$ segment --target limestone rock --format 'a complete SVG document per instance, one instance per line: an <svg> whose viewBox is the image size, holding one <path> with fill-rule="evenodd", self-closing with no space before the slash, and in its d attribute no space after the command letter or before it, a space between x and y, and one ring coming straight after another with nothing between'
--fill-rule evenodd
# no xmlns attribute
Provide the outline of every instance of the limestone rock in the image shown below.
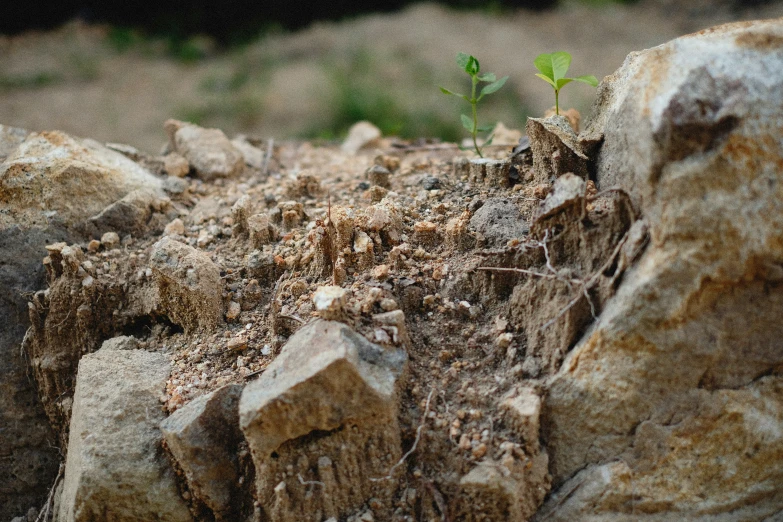
<svg viewBox="0 0 783 522"><path fill-rule="evenodd" d="M557 213L570 206L579 206L579 211L581 211L584 200L586 184L582 178L571 173L566 173L555 180L552 189L545 199L540 205L535 219L540 220L544 219Z"/></svg>
<svg viewBox="0 0 783 522"><path fill-rule="evenodd" d="M527 449L532 453L537 453L539 448L540 424L540 418L542 406L542 402L540 396L533 390L529 388L522 388L516 396L504 399L500 406L500 410L505 414L507 422L521 439L525 441Z"/></svg>
<svg viewBox="0 0 783 522"><path fill-rule="evenodd" d="M136 350L102 349L94 353L86 355L80 361L74 399L66 466L58 516L60 522L110 520L191 521L191 516L187 506L179 495L173 472L161 449L162 436L158 424L165 417L158 400L170 371L168 359L165 355Z"/></svg>
<svg viewBox="0 0 783 522"><path fill-rule="evenodd" d="M54 219L72 226L86 218L100 213L107 206L121 199L134 190L147 189L161 194L162 182L145 169L118 152L113 151L89 139L80 140L57 131L30 134L0 165L0 204L5 209L0 215L0 225L7 221L29 226L33 225L46 226L50 220Z"/></svg>
<svg viewBox="0 0 783 522"><path fill-rule="evenodd" d="M557 494L546 508L547 520L622 520L633 509L653 520L692 519L761 520L782 509L783 435L779 429L783 415L781 363L783 289L778 273L783 254L780 232L783 227L783 128L783 20L729 24L686 36L661 46L629 56L623 66L602 84L589 131L605 135L597 162L599 190L617 185L634 196L649 228L650 241L587 336L568 355L559 374L551 380L544 404L543 426L555 481L568 496L578 473L608 477L604 484L586 484L571 500L558 505Z"/></svg>
<svg viewBox="0 0 783 522"><path fill-rule="evenodd" d="M343 324L317 319L298 330L258 380L247 385L240 400L240 424L251 449L257 473L256 484L257 496L267 517L274 521L319 521L332 516L340 518L355 511L373 497L390 516L394 481L369 480L386 476L401 456L400 437L397 416L397 381L405 366L406 356L403 350L383 348L373 344Z"/></svg>
<svg viewBox="0 0 783 522"><path fill-rule="evenodd" d="M201 396L179 409L161 423L160 427L169 450L185 474L191 494L210 509L217 520L236 520L242 507L241 490L239 486L238 446L242 439L238 416L239 400L243 387L239 385L227 385L207 395Z"/></svg>
<svg viewBox="0 0 783 522"><path fill-rule="evenodd" d="M472 231L482 235L490 244L497 245L505 244L508 240L521 238L527 234L529 230L528 225L522 216L517 206L506 198L490 198L478 209L470 219L469 228Z"/></svg>
<svg viewBox="0 0 783 522"><path fill-rule="evenodd" d="M158 284L162 308L172 321L180 325L187 331L212 328L221 322L223 313L222 294L223 283L220 277L219 269L205 253L165 236L154 245L150 257L150 264Z"/></svg>
<svg viewBox="0 0 783 522"><path fill-rule="evenodd" d="M4 161L25 139L30 132L23 129L0 124L0 162Z"/></svg>
<svg viewBox="0 0 783 522"><path fill-rule="evenodd" d="M584 153L575 133L568 119L563 116L555 116L548 118L528 118L527 129L533 156L534 183L547 183L552 181L565 173L570 172L587 180L588 175L588 158Z"/></svg>
<svg viewBox="0 0 783 522"><path fill-rule="evenodd" d="M211 180L217 178L233 177L243 170L245 161L241 151L236 148L221 130L204 128L188 123L175 120L168 120L164 125L169 137L171 149L185 158L198 177L205 180Z"/></svg>
<svg viewBox="0 0 783 522"><path fill-rule="evenodd" d="M369 122L365 121L360 121L353 125L349 130L348 135L342 145L343 152L350 154L356 154L359 150L372 144L381 138L382 134L380 130L376 126Z"/></svg>
<svg viewBox="0 0 783 522"><path fill-rule="evenodd" d="M243 157L246 165L255 169L262 169L264 165L265 155L264 151L263 151L249 142L245 137L237 137L231 140L231 144L238 150L239 150Z"/></svg>

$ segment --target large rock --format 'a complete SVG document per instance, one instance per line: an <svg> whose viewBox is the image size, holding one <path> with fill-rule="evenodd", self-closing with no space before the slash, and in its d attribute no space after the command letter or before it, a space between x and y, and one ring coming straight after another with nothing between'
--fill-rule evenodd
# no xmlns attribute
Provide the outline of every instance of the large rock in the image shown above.
<svg viewBox="0 0 783 522"><path fill-rule="evenodd" d="M160 424L168 448L185 474L191 494L209 509L217 521L237 520L243 504L242 491L238 484L240 476L238 459L239 445L243 438L239 427L238 410L240 397L243 387L239 385L227 385L211 393L198 398L179 409Z"/></svg>
<svg viewBox="0 0 783 522"><path fill-rule="evenodd" d="M626 520L630 517L647 520L760 520L783 510L783 380L781 376L783 327L783 268L783 19L726 25L687 36L650 50L631 54L621 68L603 82L588 134L605 136L597 161L599 190L618 185L634 196L649 226L650 244L606 306L597 324L570 354L551 383L544 404L544 431L556 484L565 484L542 510L541 520Z"/></svg>
<svg viewBox="0 0 783 522"><path fill-rule="evenodd" d="M44 285L44 268L40 260L46 256L45 245L67 240L74 241L93 228L87 220L115 201L138 189L159 190L160 181L127 158L89 140L79 140L58 132L31 133L0 125L0 261L0 396L0 485L0 521L23 513L32 505L42 505L57 472L58 453L54 446L56 437L50 429L33 383L28 376L27 362L20 350L20 344L28 327L28 297Z"/></svg>
<svg viewBox="0 0 783 522"><path fill-rule="evenodd" d="M236 175L244 169L245 159L242 153L226 136L221 130L205 128L192 124L175 120L168 120L165 124L165 129L169 136L171 149L184 157L188 162L197 176L202 179L207 180L229 177Z"/></svg>
<svg viewBox="0 0 783 522"><path fill-rule="evenodd" d="M107 342L99 351L83 357L79 365L62 493L59 503L58 522L69 522L107 520L132 520L186 522L192 519L187 506L179 494L174 473L162 449L162 435L158 426L165 416L159 401L170 372L170 363L165 355L138 350L118 349L128 344Z"/></svg>
<svg viewBox="0 0 783 522"><path fill-rule="evenodd" d="M223 310L222 295L223 285L219 270L206 253L165 236L153 246L150 258L150 265L158 283L162 309L174 323L178 324L188 331L213 328L222 321Z"/></svg>
<svg viewBox="0 0 783 522"><path fill-rule="evenodd" d="M247 385L240 400L240 424L251 449L256 470L257 498L266 517L275 522L320 521L330 517L341 518L357 510L374 497L377 503L376 515L391 513L391 499L396 486L396 474L387 479L401 455L400 436L397 418L397 380L405 367L406 355L402 350L384 348L368 341L342 323L317 320L299 329L258 380Z"/></svg>

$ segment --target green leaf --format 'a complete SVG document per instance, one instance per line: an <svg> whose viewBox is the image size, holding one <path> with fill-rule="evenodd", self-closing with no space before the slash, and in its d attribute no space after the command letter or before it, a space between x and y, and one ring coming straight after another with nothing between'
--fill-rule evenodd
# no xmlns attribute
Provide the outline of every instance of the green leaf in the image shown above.
<svg viewBox="0 0 783 522"><path fill-rule="evenodd" d="M461 115L461 120L463 125L469 132L473 133L474 131L473 120L468 116L464 114Z"/></svg>
<svg viewBox="0 0 783 522"><path fill-rule="evenodd" d="M557 86L557 90L559 90L564 86L573 81L573 79L569 78L561 78L556 81Z"/></svg>
<svg viewBox="0 0 783 522"><path fill-rule="evenodd" d="M443 87L439 87L441 91L443 94L457 96L465 98L465 96L451 91Z"/></svg>
<svg viewBox="0 0 783 522"><path fill-rule="evenodd" d="M496 75L493 73L485 73L487 74L480 75L478 78L480 81L487 82L492 82L496 81Z"/></svg>
<svg viewBox="0 0 783 522"><path fill-rule="evenodd" d="M500 89L504 85L508 78L507 76L498 80L483 87L480 94L479 99Z"/></svg>
<svg viewBox="0 0 783 522"><path fill-rule="evenodd" d="M461 52L457 54L456 61L460 68L464 70L466 70L468 62L470 58L470 55Z"/></svg>
<svg viewBox="0 0 783 522"><path fill-rule="evenodd" d="M553 80L543 74L536 74L536 76L540 78L550 84L553 88L557 88L557 87Z"/></svg>
<svg viewBox="0 0 783 522"><path fill-rule="evenodd" d="M573 79L576 81L580 81L579 82L585 83L594 87L597 87L598 83L598 81L596 77L592 75L584 75Z"/></svg>
<svg viewBox="0 0 783 522"><path fill-rule="evenodd" d="M492 125L487 125L478 127L477 131L480 132L487 132L493 130L495 126L495 125L490 124Z"/></svg>
<svg viewBox="0 0 783 522"><path fill-rule="evenodd" d="M483 146L484 147L491 145L495 137L493 133L484 143Z"/></svg>
<svg viewBox="0 0 783 522"><path fill-rule="evenodd" d="M479 63L477 59L471 55L468 60L468 62L465 67L465 72L472 76L477 75L480 69Z"/></svg>
<svg viewBox="0 0 783 522"><path fill-rule="evenodd" d="M571 55L566 52L556 52L549 54L542 54L537 57L534 62L535 67L545 76L556 82L559 79L563 78L569 69L571 61Z"/></svg>

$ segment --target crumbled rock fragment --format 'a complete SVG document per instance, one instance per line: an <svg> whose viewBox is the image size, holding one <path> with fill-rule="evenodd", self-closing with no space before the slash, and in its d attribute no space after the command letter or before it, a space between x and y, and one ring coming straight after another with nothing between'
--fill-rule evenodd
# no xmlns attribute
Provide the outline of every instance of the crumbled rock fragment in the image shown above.
<svg viewBox="0 0 783 522"><path fill-rule="evenodd" d="M491 244L499 245L506 244L509 240L521 238L528 234L529 228L518 208L513 202L505 198L490 198L479 208L471 218L469 224L469 229L482 236Z"/></svg>
<svg viewBox="0 0 783 522"><path fill-rule="evenodd" d="M270 223L269 216L264 213L251 215L247 220L247 227L249 234L251 243L254 248L258 249L271 242L276 238L277 232L274 226Z"/></svg>
<svg viewBox="0 0 783 522"><path fill-rule="evenodd" d="M101 237L101 244L105 249L110 250L116 248L119 244L120 240L119 235L115 232L105 232Z"/></svg>
<svg viewBox="0 0 783 522"><path fill-rule="evenodd" d="M185 232L185 228L184 224L182 220L177 218L172 221L165 226L164 231L164 235L169 236L184 236Z"/></svg>
<svg viewBox="0 0 783 522"><path fill-rule="evenodd" d="M520 438L525 441L527 450L532 454L538 453L539 447L539 441L540 419L542 404L541 398L533 389L525 387L519 390L515 396L504 399L500 405L500 409L506 416L507 421Z"/></svg>
<svg viewBox="0 0 783 522"><path fill-rule="evenodd" d="M342 145L343 152L350 154L355 154L361 149L372 145L380 139L382 135L381 131L376 126L369 122L365 121L360 121L353 125L349 130L348 135Z"/></svg>
<svg viewBox="0 0 783 522"><path fill-rule="evenodd" d="M232 322L238 319L241 312L241 304L235 301L230 301L227 307L226 316L226 320Z"/></svg>
<svg viewBox="0 0 783 522"><path fill-rule="evenodd" d="M440 239L438 233L438 228L435 223L428 221L422 221L414 223L414 241L422 245L429 247L433 247L440 243Z"/></svg>
<svg viewBox="0 0 783 522"><path fill-rule="evenodd" d="M218 268L205 253L165 236L153 245L150 261L150 265L157 281L162 309L174 323L179 324L187 331L212 328L222 321L223 310L221 297L223 285Z"/></svg>
<svg viewBox="0 0 783 522"><path fill-rule="evenodd" d="M179 178L186 177L190 170L190 165L185 157L175 152L172 152L163 157L163 164L165 172L169 175Z"/></svg>
<svg viewBox="0 0 783 522"><path fill-rule="evenodd" d="M322 192L319 177L309 171L304 171L297 173L295 179L288 185L287 190L289 197L296 198L315 198L321 195Z"/></svg>
<svg viewBox="0 0 783 522"><path fill-rule="evenodd" d="M187 522L192 519L187 506L179 494L173 470L161 450L162 435L158 425L165 417L158 400L171 370L166 355L139 350L101 349L94 353L85 355L80 361L73 403L66 465L57 520L67 522L89 522L97 520L163 520Z"/></svg>
<svg viewBox="0 0 783 522"><path fill-rule="evenodd" d="M275 520L314 520L312 514L342 519L364 507L373 498L375 514L384 519L391 519L393 488L387 480L370 480L386 476L401 456L400 437L397 415L397 381L405 367L406 356L403 350L385 348L371 343L342 323L316 320L300 328L288 341L278 356L259 378L246 386L240 401L240 425L251 449L256 471L256 492L263 515Z"/></svg>
<svg viewBox="0 0 783 522"><path fill-rule="evenodd" d="M555 116L548 118L528 118L527 133L529 137L533 156L534 183L544 183L551 182L568 171L584 179L588 179L588 158L583 152L576 135L569 122L564 116Z"/></svg>
<svg viewBox="0 0 783 522"><path fill-rule="evenodd" d="M578 110L573 108L566 110L560 109L560 116L565 117L568 121L571 127L576 134L579 134L580 130L581 115ZM556 108L553 106L545 112L544 118L549 118L556 115Z"/></svg>
<svg viewBox="0 0 783 522"><path fill-rule="evenodd" d="M205 180L235 176L243 170L245 161L241 152L232 144L221 130L204 128L188 123L175 120L169 120L165 122L164 127L169 137L171 148L186 159L198 177Z"/></svg>
<svg viewBox="0 0 783 522"><path fill-rule="evenodd" d="M243 503L242 488L238 487L239 471L238 459L239 443L243 440L238 418L239 402L243 385L228 385L192 401L161 422L160 427L169 450L185 475L190 493L211 510L216 521L227 521L236 520Z"/></svg>
<svg viewBox="0 0 783 522"><path fill-rule="evenodd" d="M578 206L581 212L584 201L586 185L584 179L571 173L567 173L556 179L551 191L540 205L535 218L536 221L544 219L560 212L567 207Z"/></svg>
<svg viewBox="0 0 783 522"><path fill-rule="evenodd" d="M339 320L343 318L345 313L346 299L347 291L339 286L319 286L313 296L313 301L316 310L323 319L330 320Z"/></svg>
<svg viewBox="0 0 783 522"><path fill-rule="evenodd" d="M391 187L390 178L391 174L389 170L382 166L378 165L372 165L366 172L366 176L369 182L374 185L389 189Z"/></svg>
<svg viewBox="0 0 783 522"><path fill-rule="evenodd" d="M478 184L482 184L493 187L505 187L509 186L509 171L511 164L509 160L498 160L485 158L470 160L468 169L469 181Z"/></svg>
<svg viewBox="0 0 783 522"><path fill-rule="evenodd" d="M244 159L246 165L255 169L262 169L264 165L265 155L264 151L250 143L244 136L239 136L231 140L231 144L239 151L240 151Z"/></svg>

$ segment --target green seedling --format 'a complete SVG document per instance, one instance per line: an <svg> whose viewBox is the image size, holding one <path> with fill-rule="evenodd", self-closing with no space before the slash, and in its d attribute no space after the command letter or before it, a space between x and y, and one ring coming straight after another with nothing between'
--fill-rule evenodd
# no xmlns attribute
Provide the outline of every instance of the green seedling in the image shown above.
<svg viewBox="0 0 783 522"><path fill-rule="evenodd" d="M471 95L469 96L453 92L440 86L440 90L445 94L460 97L471 104L472 112L472 117L464 114L461 115L462 124L471 134L475 149L479 157L483 157L480 149L477 143L477 136L478 132L488 132L494 127L493 125L478 127L477 106L478 102L487 95L495 92L501 88L507 80L508 76L502 78L498 80L493 73L480 74L480 66L478 60L471 55L463 53L458 53L456 60L458 65L471 77ZM477 87L480 81L489 83L483 86L477 97ZM484 145L489 145L492 140L491 135Z"/></svg>
<svg viewBox="0 0 783 522"><path fill-rule="evenodd" d="M557 52L549 54L541 54L535 59L534 64L536 68L541 72L535 75L554 87L556 103L556 114L559 115L559 92L564 86L573 81L577 81L588 84L594 87L598 86L598 81L594 75L587 75L574 78L567 78L565 76L570 66L572 58L570 54L566 52Z"/></svg>

